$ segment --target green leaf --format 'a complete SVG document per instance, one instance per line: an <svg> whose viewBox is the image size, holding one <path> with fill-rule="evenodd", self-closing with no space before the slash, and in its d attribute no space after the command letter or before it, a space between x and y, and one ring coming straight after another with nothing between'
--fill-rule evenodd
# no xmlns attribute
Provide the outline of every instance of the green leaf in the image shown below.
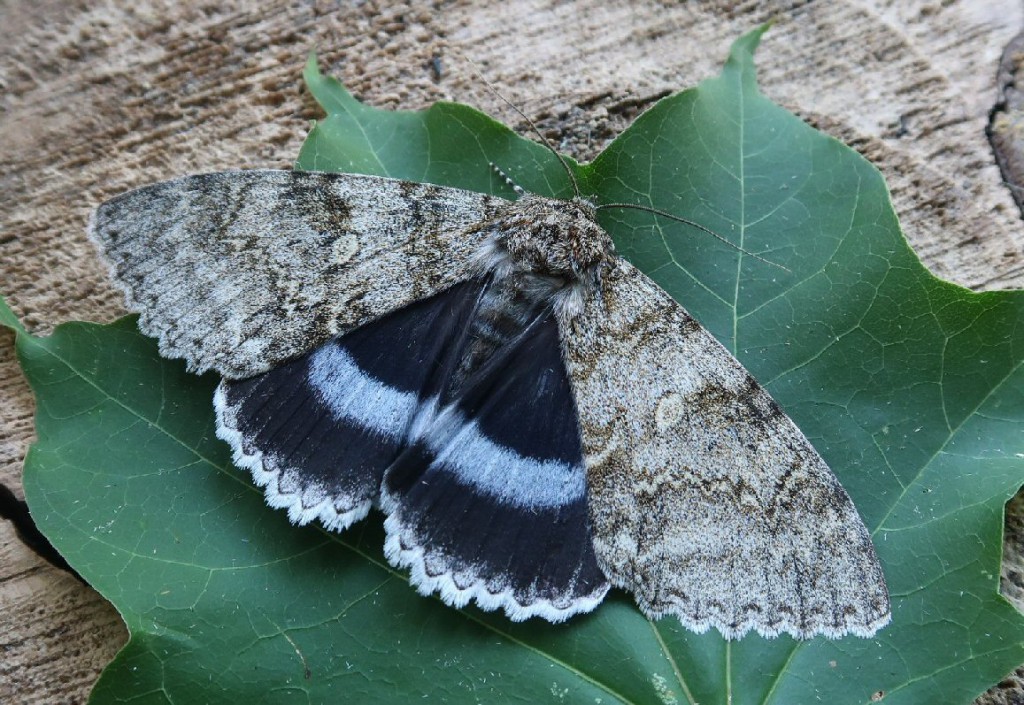
<svg viewBox="0 0 1024 705"><path fill-rule="evenodd" d="M307 85L327 113L327 117L315 125L302 146L295 168L312 171L331 171L366 174L446 185L515 198L513 189L494 171L493 164L512 177L518 185L530 192L564 198L573 196L572 185L557 157L545 147L525 139L481 112L460 104L441 102L422 112L380 110L360 103L335 79L321 75L314 57L310 57L304 73Z"/></svg>
<svg viewBox="0 0 1024 705"><path fill-rule="evenodd" d="M25 487L35 520L72 565L120 609L132 639L102 675L92 702L414 702L733 703L866 703L880 690L886 703L964 703L1024 660L1024 619L997 594L1003 505L1024 480L1024 293L975 294L934 278L923 268L902 237L880 175L858 155L769 102L757 91L752 56L761 31L738 40L721 76L659 102L590 165L572 165L584 196L605 203L621 201L650 205L696 220L749 251L787 268L774 267L676 222L635 211L601 211L620 251L658 281L739 356L808 435L847 488L874 536L892 593L894 621L873 640L722 639L715 633L692 635L672 617L653 623L642 617L625 594L613 594L596 612L562 625L509 623L503 616L446 607L434 598L421 598L383 559L379 514L343 534L289 526L284 512L270 510L213 432L212 378L188 376L181 364L158 359L154 342L139 335L131 319L108 326L68 323L46 339L18 335L18 353L38 400L38 440L26 460ZM420 113L378 111L362 105L310 63L306 82L329 114L308 137L297 166L381 174L511 195L489 166L492 161L531 192L569 197L572 185L554 155L468 107L444 103ZM14 319L0 307L0 324Z"/></svg>

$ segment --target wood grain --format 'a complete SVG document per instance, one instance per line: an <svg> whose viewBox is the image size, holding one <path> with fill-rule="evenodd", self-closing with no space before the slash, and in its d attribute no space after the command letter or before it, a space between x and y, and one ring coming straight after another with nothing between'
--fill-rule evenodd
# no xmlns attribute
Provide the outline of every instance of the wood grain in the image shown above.
<svg viewBox="0 0 1024 705"><path fill-rule="evenodd" d="M233 168L290 166L317 108L302 88L300 74L307 52L316 47L325 71L338 75L361 98L380 107L421 108L438 99L458 99L515 124L515 116L482 85L467 57L558 144L580 158L590 158L654 100L717 72L731 41L760 22L776 20L758 55L763 90L776 101L859 150L884 172L907 236L933 272L975 289L1024 285L1024 228L983 133L995 95L996 68L1003 48L1022 26L1023 8L1013 0L788 2L606 3L590 0L556 3L540 0L358 3L235 0L224 2L14 0L0 7L0 289L31 331L44 334L64 319L112 320L124 311L84 235L87 213L99 202L127 188L191 172ZM28 553L5 523L0 531L1 702L83 703L96 676L127 636L115 612L93 592ZM0 333L0 480L20 494L21 461L32 438L32 397L15 364L10 333ZM987 702L1012 702L1020 682L1007 681Z"/></svg>

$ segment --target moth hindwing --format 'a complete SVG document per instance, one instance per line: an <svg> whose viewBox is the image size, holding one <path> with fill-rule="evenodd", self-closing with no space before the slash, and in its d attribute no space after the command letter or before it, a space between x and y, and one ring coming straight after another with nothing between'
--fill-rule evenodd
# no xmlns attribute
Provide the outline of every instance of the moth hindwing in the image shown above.
<svg viewBox="0 0 1024 705"><path fill-rule="evenodd" d="M452 605L504 610L513 621L537 616L556 622L597 607L611 585L626 588L649 617L672 614L696 632L713 626L730 638L754 629L764 635L871 635L890 619L886 585L868 533L846 492L800 431L741 365L665 292L617 255L588 202L526 195L515 202L452 188L358 175L275 171L239 171L188 177L129 192L100 206L90 230L145 333L158 338L162 355L184 358L194 371L216 370L224 378L215 396L219 436L231 444L236 464L251 471L272 506L286 508L292 521L344 530L378 504L385 513L386 558L409 571L412 584Z"/></svg>

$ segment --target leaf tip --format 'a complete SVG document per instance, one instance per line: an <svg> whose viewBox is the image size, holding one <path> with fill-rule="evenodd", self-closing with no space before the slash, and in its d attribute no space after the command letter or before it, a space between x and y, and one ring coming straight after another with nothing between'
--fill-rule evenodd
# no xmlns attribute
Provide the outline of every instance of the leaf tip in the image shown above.
<svg viewBox="0 0 1024 705"><path fill-rule="evenodd" d="M315 48L310 53L303 71L303 79L314 98L328 114L342 110L347 106L359 105L359 103L338 79L330 75L325 75L321 72Z"/></svg>
<svg viewBox="0 0 1024 705"><path fill-rule="evenodd" d="M16 314L11 310L4 297L0 294L0 325L9 328L17 335L28 333L21 323Z"/></svg>
<svg viewBox="0 0 1024 705"><path fill-rule="evenodd" d="M729 55L726 65L726 70L732 69L738 70L745 82L756 86L756 70L753 58L763 36L774 24L774 20L770 20L743 35L733 42L730 48Z"/></svg>
<svg viewBox="0 0 1024 705"><path fill-rule="evenodd" d="M309 51L303 73L303 77L307 86L322 79L322 75L319 68L317 55L315 47Z"/></svg>

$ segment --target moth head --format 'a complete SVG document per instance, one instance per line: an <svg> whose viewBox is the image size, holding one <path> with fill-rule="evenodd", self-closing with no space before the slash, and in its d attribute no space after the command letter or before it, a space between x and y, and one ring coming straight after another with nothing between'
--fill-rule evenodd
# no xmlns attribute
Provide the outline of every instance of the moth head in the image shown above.
<svg viewBox="0 0 1024 705"><path fill-rule="evenodd" d="M589 277L589 273L613 255L614 248L610 237L596 221L594 204L580 198L569 200L556 200L528 194L504 208L486 227L490 243L486 267L499 274L526 273L559 279L570 285Z"/></svg>

